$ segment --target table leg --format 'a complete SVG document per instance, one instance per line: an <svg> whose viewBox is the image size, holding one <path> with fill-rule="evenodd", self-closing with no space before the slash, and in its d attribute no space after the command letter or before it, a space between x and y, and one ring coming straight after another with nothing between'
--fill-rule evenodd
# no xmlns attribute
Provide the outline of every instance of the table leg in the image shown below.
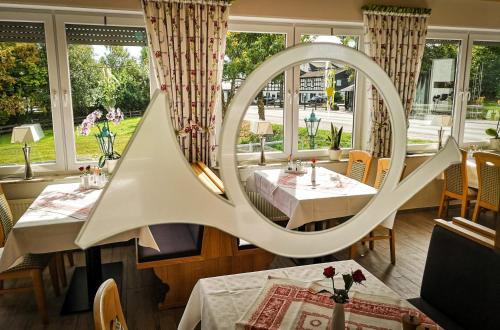
<svg viewBox="0 0 500 330"><path fill-rule="evenodd" d="M62 315L88 311L92 309L93 301L96 292L103 281L112 277L117 284L119 291L121 291L123 263L121 262L101 264L101 255L100 246L85 249L86 261L86 267L76 267L69 286L61 312Z"/></svg>

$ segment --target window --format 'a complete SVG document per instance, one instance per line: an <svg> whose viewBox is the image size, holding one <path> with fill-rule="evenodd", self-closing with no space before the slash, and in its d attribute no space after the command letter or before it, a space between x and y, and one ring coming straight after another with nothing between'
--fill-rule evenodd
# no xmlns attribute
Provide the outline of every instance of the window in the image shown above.
<svg viewBox="0 0 500 330"><path fill-rule="evenodd" d="M34 164L39 163L56 163L56 149L54 141L54 130L47 55L47 49L45 41L45 34L44 23L20 22L14 22L0 21L0 166L17 165L24 164L24 157L19 144L11 144L11 137L12 129L23 124L40 123L43 129L44 137L40 140L32 144L31 155L31 160Z"/></svg>
<svg viewBox="0 0 500 330"><path fill-rule="evenodd" d="M438 131L443 127L443 144L451 134L455 105L455 97L457 93L457 72L461 41L456 40L434 39L428 39L426 42L416 92L412 109L409 119L408 136L408 144L429 144L438 142Z"/></svg>
<svg viewBox="0 0 500 330"><path fill-rule="evenodd" d="M465 123L463 138L463 143L487 143L490 138L485 132L486 129L491 128L495 129L500 115L500 75L500 42L474 40L470 51L471 57L471 61L468 88L469 92L467 96L468 101L467 103Z"/></svg>
<svg viewBox="0 0 500 330"><path fill-rule="evenodd" d="M338 128L343 127L343 135L340 147L351 148L353 140L352 136L354 123L354 117L356 82L356 70L343 64L328 61L326 62L311 62L302 64L297 70L295 78L300 80L300 85L297 109L298 115L297 150L329 149L330 145L327 138L330 134L331 123ZM300 34L301 43L327 42L344 45L358 49L358 36L307 34ZM312 112L320 119L318 131L314 139L309 136L304 119L309 117Z"/></svg>
<svg viewBox="0 0 500 330"><path fill-rule="evenodd" d="M149 103L150 96L149 79L149 65L146 33L144 28L92 25L66 24L67 50L71 88L71 98L74 124L76 157L77 162L90 161L96 161L102 153L96 140L93 135L98 134L98 127L94 126L91 130L89 135L82 134L79 126L88 115L96 110L102 112L104 117L110 108L120 109L125 118L118 124L110 124L111 131L116 134L114 151L121 155Z"/></svg>
<svg viewBox="0 0 500 330"><path fill-rule="evenodd" d="M286 34L280 33L245 32L228 32L227 36L222 85L223 97L222 113L224 114L231 100L238 88L252 71L267 58L286 48ZM241 154L260 152L260 137L256 134L257 122L264 121L272 125L272 135L267 135L265 141L265 152L284 152L284 114L285 80L286 74L282 73L272 79L256 97L254 101L248 108L240 128L240 136L237 145L237 152Z"/></svg>

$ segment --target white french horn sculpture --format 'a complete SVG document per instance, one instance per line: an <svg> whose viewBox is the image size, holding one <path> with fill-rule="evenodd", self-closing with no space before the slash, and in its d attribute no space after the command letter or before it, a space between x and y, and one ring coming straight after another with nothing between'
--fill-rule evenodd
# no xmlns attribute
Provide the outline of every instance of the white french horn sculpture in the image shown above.
<svg viewBox="0 0 500 330"><path fill-rule="evenodd" d="M450 138L443 149L400 182L406 153L406 120L399 94L387 74L373 61L363 53L341 45L321 43L315 43L291 47L271 57L258 67L245 81L233 99L224 122L219 150L219 163L228 200L214 194L205 187L194 174L179 147L171 121L166 94L157 90L146 112L127 148L113 176L76 240L76 244L84 249L121 232L144 226L163 223L193 223L211 226L241 238L275 254L297 258L327 255L347 247L362 238L451 164L459 162L461 155L454 139ZM257 94L271 78L293 66L309 61L334 61L348 65L365 74L378 89L389 111L393 136L391 167L384 183L379 192L360 212L347 222L329 230L306 233L286 230L274 224L257 211L249 200L240 182L236 162L235 147L241 122L248 106Z"/></svg>

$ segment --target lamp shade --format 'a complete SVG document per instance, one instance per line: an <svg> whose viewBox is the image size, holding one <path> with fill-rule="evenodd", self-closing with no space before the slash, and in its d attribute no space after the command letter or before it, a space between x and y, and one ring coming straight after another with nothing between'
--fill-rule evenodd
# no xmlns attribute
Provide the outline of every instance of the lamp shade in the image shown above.
<svg viewBox="0 0 500 330"><path fill-rule="evenodd" d="M40 124L36 123L37 124L28 124L19 126L14 128L12 132L11 143L25 143L36 142L43 138L44 134Z"/></svg>
<svg viewBox="0 0 500 330"><path fill-rule="evenodd" d="M273 130L272 125L270 122L264 121L260 121L256 122L253 122L251 126L251 132L257 135L273 135Z"/></svg>
<svg viewBox="0 0 500 330"><path fill-rule="evenodd" d="M432 125L437 126L446 127L450 127L452 124L452 116L448 115L437 115L436 117L435 115L432 121Z"/></svg>

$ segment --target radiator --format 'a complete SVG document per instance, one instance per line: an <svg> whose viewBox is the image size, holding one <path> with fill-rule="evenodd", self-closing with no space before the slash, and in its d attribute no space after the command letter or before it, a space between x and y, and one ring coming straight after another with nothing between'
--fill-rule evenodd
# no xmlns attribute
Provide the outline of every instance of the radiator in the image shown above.
<svg viewBox="0 0 500 330"><path fill-rule="evenodd" d="M8 202L12 212L14 220L15 224L20 217L21 217L31 204L33 203L34 199L16 199L12 200L8 200Z"/></svg>
<svg viewBox="0 0 500 330"><path fill-rule="evenodd" d="M288 217L268 201L262 197L259 193L247 191L250 200L254 205L262 214L268 218L273 221L283 221L288 220Z"/></svg>

